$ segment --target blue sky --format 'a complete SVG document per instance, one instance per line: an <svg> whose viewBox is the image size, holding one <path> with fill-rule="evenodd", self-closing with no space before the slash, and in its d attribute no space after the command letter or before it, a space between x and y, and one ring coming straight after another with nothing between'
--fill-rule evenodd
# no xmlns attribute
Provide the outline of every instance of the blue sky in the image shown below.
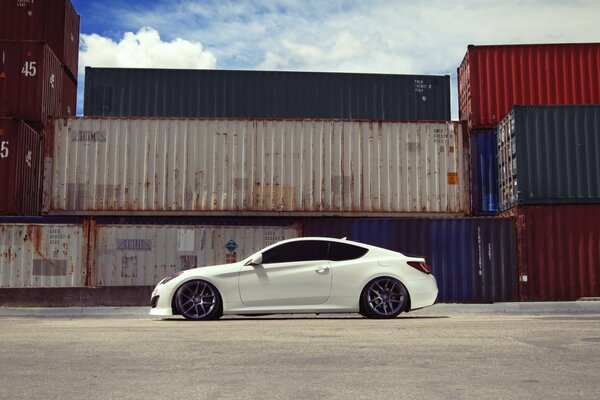
<svg viewBox="0 0 600 400"><path fill-rule="evenodd" d="M600 2L596 0L499 0L493 1L471 0L362 0L281 0L277 1L183 0L71 0L81 17L80 82L84 81L84 66L245 69L275 70L452 75L452 114L457 119L456 72L469 44L600 42ZM83 87L79 85L78 115L82 113Z"/></svg>

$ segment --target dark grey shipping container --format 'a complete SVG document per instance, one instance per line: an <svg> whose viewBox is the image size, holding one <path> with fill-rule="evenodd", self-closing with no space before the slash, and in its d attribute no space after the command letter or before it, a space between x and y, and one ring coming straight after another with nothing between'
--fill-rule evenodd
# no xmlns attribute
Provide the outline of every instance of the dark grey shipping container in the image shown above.
<svg viewBox="0 0 600 400"><path fill-rule="evenodd" d="M438 283L439 291L437 302L485 302L516 301L518 296L516 230L514 221L507 218L404 218L388 219L317 218L305 220L303 226L303 236L312 236L343 237L401 252L405 254L422 256L426 258Z"/></svg>
<svg viewBox="0 0 600 400"><path fill-rule="evenodd" d="M586 204L600 203L600 109L600 105L576 105L522 106L518 105L513 108L497 127L499 194L499 209L506 210L518 204Z"/></svg>
<svg viewBox="0 0 600 400"><path fill-rule="evenodd" d="M86 67L85 82L84 116L118 116L270 118L326 118L380 120L427 120L431 121L450 120L450 76L297 72L154 69L94 68Z"/></svg>

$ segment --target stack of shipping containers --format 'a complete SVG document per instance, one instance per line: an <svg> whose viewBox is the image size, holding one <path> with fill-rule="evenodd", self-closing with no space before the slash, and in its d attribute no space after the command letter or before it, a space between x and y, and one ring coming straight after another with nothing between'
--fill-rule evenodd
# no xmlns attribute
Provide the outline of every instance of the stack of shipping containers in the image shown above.
<svg viewBox="0 0 600 400"><path fill-rule="evenodd" d="M92 286L152 285L165 274L194 266L235 261L276 240L301 235L342 236L403 251L419 253L427 257L440 283L439 301L504 301L516 299L515 237L510 220L470 218L469 161L464 124L450 121L449 76L431 76L282 72L122 69L86 68L85 117L57 119L52 132L53 146L47 154L43 209L48 214L97 216L98 226L91 231L105 239L94 238L91 272ZM102 216L112 216L114 222L106 223ZM219 240L204 241L207 234ZM370 234L363 233L362 226L368 226Z"/></svg>
<svg viewBox="0 0 600 400"><path fill-rule="evenodd" d="M74 115L76 104L76 84L79 44L79 17L69 0L27 2L15 0L0 0L0 51L2 55L0 67L0 178L4 189L0 194L0 215L38 215L41 202L43 142L50 117L61 115Z"/></svg>
<svg viewBox="0 0 600 400"><path fill-rule="evenodd" d="M67 219L40 218L43 177L43 153L52 117L74 115L76 108L77 78L79 46L79 17L69 0L44 0L38 1L0 0L0 213L0 300L9 299L8 304L43 304L43 294L38 290L23 292L23 288L71 287L84 285L81 266L86 262L83 252L85 247L81 220ZM38 296L37 300L32 300L31 295Z"/></svg>
<svg viewBox="0 0 600 400"><path fill-rule="evenodd" d="M553 44L535 45L470 46L458 71L460 116L468 125L471 143L474 213L499 213L516 221L517 228L519 296L521 300L572 300L584 297L598 297L600 292L600 166L598 159L600 150L600 44Z"/></svg>
<svg viewBox="0 0 600 400"><path fill-rule="evenodd" d="M69 0L37 1L0 0L0 45L3 56L0 71L0 177L3 189L0 199L0 304L39 305L147 305L150 291L161 278L178 270L237 261L267 245L296 236L344 237L426 257L439 283L439 302L489 302L523 300L565 300L599 295L600 192L598 123L600 106L526 107L517 104L599 104L598 45L525 46L470 46L458 73L461 122L450 121L450 76L244 71L86 68L84 117L75 117L79 18Z"/></svg>
<svg viewBox="0 0 600 400"><path fill-rule="evenodd" d="M43 192L43 223L27 220L4 226L7 254L20 254L11 261L17 267L3 269L3 280L10 287L37 287L44 292L35 300L44 304L65 304L67 296L76 304L145 304L150 289L160 278L177 270L235 261L277 240L303 235L343 236L427 257L440 284L439 302L507 301L516 299L516 243L510 219L470 218L469 157L464 123L450 121L449 76L430 76L235 71L148 70L90 68L86 69L85 117L58 116L46 132Z"/></svg>

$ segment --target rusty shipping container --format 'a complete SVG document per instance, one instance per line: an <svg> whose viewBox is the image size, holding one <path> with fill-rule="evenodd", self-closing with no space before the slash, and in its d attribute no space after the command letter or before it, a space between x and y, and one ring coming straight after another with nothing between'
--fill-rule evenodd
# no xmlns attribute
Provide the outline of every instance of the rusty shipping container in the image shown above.
<svg viewBox="0 0 600 400"><path fill-rule="evenodd" d="M43 150L43 144L42 137L33 129L22 121L14 118L0 118L0 215L39 215L41 205L41 197Z"/></svg>
<svg viewBox="0 0 600 400"><path fill-rule="evenodd" d="M66 218L48 218L0 217L0 288L81 287L86 285L86 273L85 275L87 240L83 220L71 217Z"/></svg>
<svg viewBox="0 0 600 400"><path fill-rule="evenodd" d="M518 295L516 236L514 222L507 218L320 218L304 219L303 226L303 236L314 236L343 237L409 254L422 256L426 258L438 283L439 291L437 302L447 303L458 302L463 303L470 302L479 303L517 300Z"/></svg>
<svg viewBox="0 0 600 400"><path fill-rule="evenodd" d="M19 40L30 40L46 42L60 61L61 64L65 64L69 73L73 78L77 78L78 70L79 40L80 28L80 18L72 4L69 0L0 0L0 39Z"/></svg>
<svg viewBox="0 0 600 400"><path fill-rule="evenodd" d="M167 214L171 215L247 213L277 215L284 213L316 215L366 215L408 213L429 213L441 215L466 215L470 212L468 160L462 124L453 122L430 122L414 123L325 120L240 120L182 119L70 118L55 120L45 167L44 212L58 214Z"/></svg>
<svg viewBox="0 0 600 400"><path fill-rule="evenodd" d="M92 253L90 269L94 286L154 286L163 278L175 272L192 268L236 262L271 244L282 240L300 236L301 225L293 221L266 219L255 220L238 218L234 219L164 218L160 219L152 218L105 218L98 218L91 227L92 232L90 236Z"/></svg>
<svg viewBox="0 0 600 400"><path fill-rule="evenodd" d="M519 204L555 204L600 203L600 109L600 105L560 105L556 106L516 106L497 127L497 146L499 174L499 206L502 211Z"/></svg>
<svg viewBox="0 0 600 400"><path fill-rule="evenodd" d="M301 118L395 120L450 120L450 76L303 72L212 70L99 68L86 67L84 105L84 116L142 117L267 118Z"/></svg>
<svg viewBox="0 0 600 400"><path fill-rule="evenodd" d="M517 232L520 299L524 301L570 301L585 297L600 297L600 205L527 205L515 207L501 215L516 219Z"/></svg>
<svg viewBox="0 0 600 400"><path fill-rule="evenodd" d="M59 61L47 45L38 41L20 41L0 40L0 117L16 117L26 121L37 128L46 126L48 117L60 114L60 102L63 85L63 78L66 74Z"/></svg>
<svg viewBox="0 0 600 400"><path fill-rule="evenodd" d="M588 43L586 44L543 44L478 46L470 45L458 71L459 112L460 120L468 121L468 129L491 129L502 119L515 104L589 104L600 103L600 43Z"/></svg>

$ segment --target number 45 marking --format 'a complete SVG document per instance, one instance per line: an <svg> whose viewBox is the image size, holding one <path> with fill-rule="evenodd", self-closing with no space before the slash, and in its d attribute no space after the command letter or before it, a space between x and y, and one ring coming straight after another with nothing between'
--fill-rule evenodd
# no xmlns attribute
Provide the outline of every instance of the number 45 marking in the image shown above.
<svg viewBox="0 0 600 400"><path fill-rule="evenodd" d="M23 66L21 73L25 76L27 77L31 76L35 76L37 72L36 65L36 61L26 61Z"/></svg>
<svg viewBox="0 0 600 400"><path fill-rule="evenodd" d="M1 142L0 143L0 158L8 158L9 154L9 148L8 146L9 142L7 141L3 141Z"/></svg>

